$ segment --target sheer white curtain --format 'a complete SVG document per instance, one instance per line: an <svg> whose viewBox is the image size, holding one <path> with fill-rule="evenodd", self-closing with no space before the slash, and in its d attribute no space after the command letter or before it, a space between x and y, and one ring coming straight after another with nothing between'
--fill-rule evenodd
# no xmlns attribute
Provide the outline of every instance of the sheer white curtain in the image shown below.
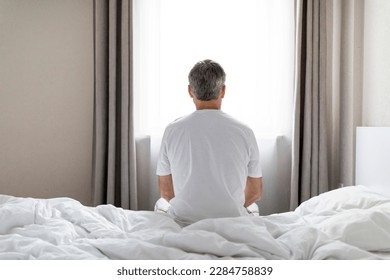
<svg viewBox="0 0 390 280"><path fill-rule="evenodd" d="M248 124L255 132L259 139L270 138L276 139L276 136L283 136L290 140L293 89L294 53L294 0L134 0L134 63L135 125L136 134L151 136L152 149L149 174L154 175L154 151L158 150L159 140L167 124L180 117L194 111L194 106L187 93L188 73L195 63L204 59L212 59L220 63L227 74L226 83L227 89L222 108L225 112ZM153 196L157 196L155 182L152 178L147 184L153 189ZM289 169L288 162L284 168Z"/></svg>
<svg viewBox="0 0 390 280"><path fill-rule="evenodd" d="M235 116L251 126L259 134L285 134L288 126L291 101L291 80L293 68L293 0L242 0L135 0L135 54L136 92L137 112L136 132L146 134L161 133L165 126L173 120L194 110L193 105L187 93L188 73L194 64L200 60L208 58L215 60L223 66L227 75L227 91L222 110Z"/></svg>

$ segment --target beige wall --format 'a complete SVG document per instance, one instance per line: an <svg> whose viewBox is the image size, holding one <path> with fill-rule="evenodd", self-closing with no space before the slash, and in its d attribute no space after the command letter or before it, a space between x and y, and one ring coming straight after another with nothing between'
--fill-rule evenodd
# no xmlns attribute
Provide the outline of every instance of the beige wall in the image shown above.
<svg viewBox="0 0 390 280"><path fill-rule="evenodd" d="M93 1L32 0L0 0L0 194L39 197L45 198L63 196L72 197L86 204L91 204L91 182L93 95Z"/></svg>
<svg viewBox="0 0 390 280"><path fill-rule="evenodd" d="M365 5L364 44L364 56L363 99L363 125L368 126L390 126L390 35L390 1L386 0L366 0Z"/></svg>

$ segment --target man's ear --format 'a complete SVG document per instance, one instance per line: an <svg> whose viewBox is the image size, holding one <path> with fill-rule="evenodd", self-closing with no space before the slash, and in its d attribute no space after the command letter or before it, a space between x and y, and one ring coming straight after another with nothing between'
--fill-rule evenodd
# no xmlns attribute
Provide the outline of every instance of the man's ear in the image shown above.
<svg viewBox="0 0 390 280"><path fill-rule="evenodd" d="M194 94L193 93L190 85L188 85L188 92L191 98L194 98Z"/></svg>
<svg viewBox="0 0 390 280"><path fill-rule="evenodd" d="M226 89L226 87L224 84L223 86L220 93L220 97L223 98L224 98Z"/></svg>

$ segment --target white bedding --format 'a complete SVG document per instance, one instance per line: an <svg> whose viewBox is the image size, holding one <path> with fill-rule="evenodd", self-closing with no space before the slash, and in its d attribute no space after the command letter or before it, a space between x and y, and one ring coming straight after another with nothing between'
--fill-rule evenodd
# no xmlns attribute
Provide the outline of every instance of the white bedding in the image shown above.
<svg viewBox="0 0 390 280"><path fill-rule="evenodd" d="M376 259L390 256L390 200L361 186L348 187L325 193L302 204L295 211L267 216L212 219L203 220L186 227L182 228L165 214L148 211L128 211L108 205L94 207L87 207L74 200L67 198L45 199L20 198L0 195L0 259L214 259L219 258L254 259Z"/></svg>

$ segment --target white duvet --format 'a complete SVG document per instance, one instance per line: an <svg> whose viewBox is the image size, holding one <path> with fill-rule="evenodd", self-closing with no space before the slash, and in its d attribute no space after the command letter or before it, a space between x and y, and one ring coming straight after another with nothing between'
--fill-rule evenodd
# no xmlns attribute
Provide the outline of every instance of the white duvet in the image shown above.
<svg viewBox="0 0 390 280"><path fill-rule="evenodd" d="M93 207L87 207L74 200L67 198L45 199L20 198L0 195L0 259L214 259L219 258L236 259L375 259L390 256L390 199L376 194L361 186L353 186L325 193L302 204L295 211L267 216L212 219L207 219L182 228L165 214L148 211L128 211L108 205Z"/></svg>

